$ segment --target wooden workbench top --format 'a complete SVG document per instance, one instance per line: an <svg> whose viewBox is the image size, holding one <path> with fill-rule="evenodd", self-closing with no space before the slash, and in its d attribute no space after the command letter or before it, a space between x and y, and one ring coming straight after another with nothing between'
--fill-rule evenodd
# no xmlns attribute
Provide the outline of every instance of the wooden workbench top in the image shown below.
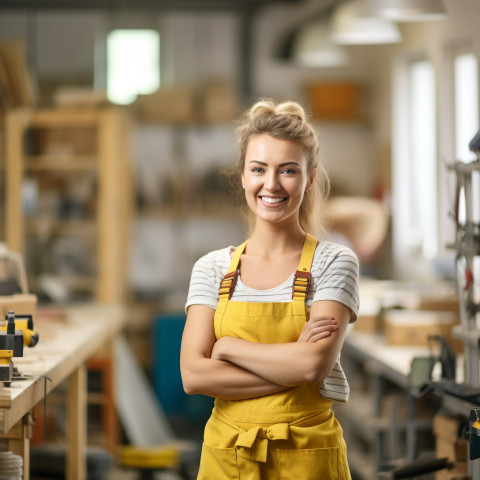
<svg viewBox="0 0 480 480"><path fill-rule="evenodd" d="M13 381L10 388L6 389L3 393L10 391L11 406L0 408L0 434L8 432L24 415L89 358L96 353L101 353L101 349L120 332L126 322L126 312L121 306L89 304L80 306L70 306L63 309L47 310L39 309L34 320L34 330L39 333L40 339L38 344L33 348L24 348L24 358L13 358L14 364L27 379Z"/></svg>

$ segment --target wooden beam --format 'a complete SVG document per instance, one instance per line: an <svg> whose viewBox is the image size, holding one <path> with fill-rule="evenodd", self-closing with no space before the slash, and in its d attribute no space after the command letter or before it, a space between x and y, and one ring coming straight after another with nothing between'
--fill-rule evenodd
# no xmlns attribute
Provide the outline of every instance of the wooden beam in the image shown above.
<svg viewBox="0 0 480 480"><path fill-rule="evenodd" d="M68 380L67 413L67 457L66 480L86 480L86 465L87 417L87 398L86 387L87 377L85 365L80 365L72 374Z"/></svg>

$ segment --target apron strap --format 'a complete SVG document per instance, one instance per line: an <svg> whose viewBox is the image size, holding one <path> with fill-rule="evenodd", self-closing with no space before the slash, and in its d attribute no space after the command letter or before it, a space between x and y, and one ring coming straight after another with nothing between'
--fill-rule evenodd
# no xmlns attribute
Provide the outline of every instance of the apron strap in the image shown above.
<svg viewBox="0 0 480 480"><path fill-rule="evenodd" d="M219 299L216 311L221 319L219 324L223 324L223 317L225 313L228 301L231 299L237 280L239 272L238 266L242 255L246 247L247 241L245 241L235 250L227 273L223 278L220 284L219 293Z"/></svg>
<svg viewBox="0 0 480 480"><path fill-rule="evenodd" d="M310 288L311 278L310 270L318 240L308 232L305 239L300 261L299 266L294 276L292 292L292 298L294 302L294 314L304 314L305 310L304 304L306 296ZM239 272L238 268L241 256L245 250L248 239L238 247L234 253L227 273L222 279L219 290L219 305L222 311L226 307L226 303L232 296L237 280Z"/></svg>
<svg viewBox="0 0 480 480"><path fill-rule="evenodd" d="M311 274L310 272L316 247L318 242L316 238L307 232L304 244L300 261L299 267L295 273L292 290L293 308L295 315L305 315L305 300L311 285Z"/></svg>
<svg viewBox="0 0 480 480"><path fill-rule="evenodd" d="M234 253L227 273L223 278L220 284L219 293L219 301L225 299L229 300L231 297L236 284L239 272L238 267L240 260L241 256L246 248L247 241L246 241L237 248Z"/></svg>

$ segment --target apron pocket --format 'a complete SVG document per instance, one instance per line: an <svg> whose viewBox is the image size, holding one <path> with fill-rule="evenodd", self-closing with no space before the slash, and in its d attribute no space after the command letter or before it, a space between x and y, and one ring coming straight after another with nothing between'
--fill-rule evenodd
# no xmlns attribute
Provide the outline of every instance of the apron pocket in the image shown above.
<svg viewBox="0 0 480 480"><path fill-rule="evenodd" d="M197 480L234 480L239 479L238 469L236 457L236 453L234 448L217 448L209 446L203 443L199 471Z"/></svg>
<svg viewBox="0 0 480 480"><path fill-rule="evenodd" d="M277 449L280 468L281 480L317 480L322 479L335 480L339 480L338 469L338 448L332 448L300 449Z"/></svg>

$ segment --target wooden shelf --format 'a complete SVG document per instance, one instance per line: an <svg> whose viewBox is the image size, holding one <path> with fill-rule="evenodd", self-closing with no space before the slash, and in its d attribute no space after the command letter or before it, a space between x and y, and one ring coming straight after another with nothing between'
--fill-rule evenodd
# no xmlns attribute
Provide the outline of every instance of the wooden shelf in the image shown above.
<svg viewBox="0 0 480 480"><path fill-rule="evenodd" d="M98 234L98 227L95 220L91 219L70 219L66 220L58 219L52 221L52 225L51 227L53 235L72 236L93 236ZM26 235L37 235L37 223L42 223L35 219L27 219L26 224Z"/></svg>
<svg viewBox="0 0 480 480"><path fill-rule="evenodd" d="M97 279L95 276L77 275L59 275L58 278L69 288L75 290L91 291L94 292L97 287Z"/></svg>
<svg viewBox="0 0 480 480"><path fill-rule="evenodd" d="M186 220L210 217L218 217L223 219L226 217L236 219L241 217L241 212L240 208L236 208L225 204L229 203L226 200L224 204L208 206L188 205L179 207L169 206L148 206L140 208L138 212L138 218L143 218L150 219L154 218L166 220Z"/></svg>
<svg viewBox="0 0 480 480"><path fill-rule="evenodd" d="M45 177L51 175L53 180L49 185L50 190L57 190L59 198L63 198L65 181L75 181L74 175L95 173L95 184L90 197L85 203L86 207L95 209L95 218L84 223L80 220L59 221L54 207L44 226L48 232L57 235L91 237L95 236L94 269L96 273L95 277L74 276L61 278L70 289L91 293L91 300L103 302L123 302L128 296L128 275L130 222L133 211L133 186L130 157L130 139L131 123L124 110L113 106L105 107L33 109L21 109L10 111L6 116L6 136L5 140L6 162L6 243L10 249L24 254L35 233L35 221L27 220L23 209L22 188L25 175L39 183L49 179ZM85 146L83 141L85 129L92 130L92 143ZM32 143L24 142L27 131L32 134ZM61 130L60 145L55 145L55 137ZM72 151L87 152L87 154L73 154ZM72 253L80 255L80 249Z"/></svg>
<svg viewBox="0 0 480 480"><path fill-rule="evenodd" d="M90 405L97 405L101 406L105 405L106 401L105 395L103 393L97 392L89 392L87 396L87 403Z"/></svg>
<svg viewBox="0 0 480 480"><path fill-rule="evenodd" d="M82 171L95 171L98 167L98 159L96 156L88 155L47 155L29 156L25 157L25 171L71 171L75 172Z"/></svg>
<svg viewBox="0 0 480 480"><path fill-rule="evenodd" d="M29 117L29 125L36 128L76 128L88 126L96 127L98 123L98 109L94 108L60 108L53 109L40 109L26 112Z"/></svg>

